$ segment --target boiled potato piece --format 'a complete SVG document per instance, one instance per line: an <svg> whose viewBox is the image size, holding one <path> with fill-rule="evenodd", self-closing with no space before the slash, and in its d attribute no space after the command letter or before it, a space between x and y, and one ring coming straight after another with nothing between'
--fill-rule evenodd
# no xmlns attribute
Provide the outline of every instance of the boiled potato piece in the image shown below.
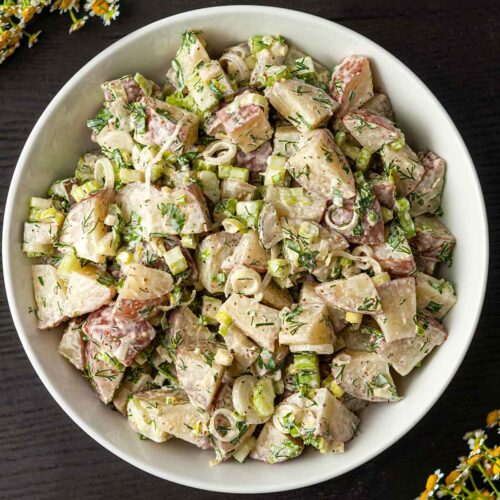
<svg viewBox="0 0 500 500"><path fill-rule="evenodd" d="M258 230L260 241L265 249L269 249L278 243L282 240L282 232L278 213L273 203L266 203L263 204L258 221Z"/></svg>
<svg viewBox="0 0 500 500"><path fill-rule="evenodd" d="M200 34L192 30L188 30L182 34L182 44L177 53L175 58L172 62L172 70L174 82L179 89L184 88L184 80L190 76L196 66L202 62L205 63L210 63L210 57L205 48L206 43Z"/></svg>
<svg viewBox="0 0 500 500"><path fill-rule="evenodd" d="M273 155L288 157L298 151L302 134L294 126L288 125L278 125L276 128L273 140Z"/></svg>
<svg viewBox="0 0 500 500"><path fill-rule="evenodd" d="M301 440L292 437L277 430L272 421L268 421L264 426L250 455L252 459L263 461L271 464L276 463L283 462L298 456L302 453L304 446Z"/></svg>
<svg viewBox="0 0 500 500"><path fill-rule="evenodd" d="M127 418L127 408L128 402L132 395L154 387L153 380L148 372L148 367L138 366L130 367L125 373L123 381L118 389L115 393L112 401L115 408L123 415Z"/></svg>
<svg viewBox="0 0 500 500"><path fill-rule="evenodd" d="M227 178L222 181L220 185L220 191L221 199L227 199L234 198L238 201L250 201L254 199L256 195L257 191L257 187L253 185L246 182L235 179Z"/></svg>
<svg viewBox="0 0 500 500"><path fill-rule="evenodd" d="M316 303L324 304L325 303L321 297L315 292L316 283L312 282L305 282L302 286L299 297L299 305L305 304ZM345 316L345 312L327 304L328 314L335 332L342 330L346 325Z"/></svg>
<svg viewBox="0 0 500 500"><path fill-rule="evenodd" d="M56 240L59 228L59 225L55 222L24 222L23 243L35 243L43 245L52 245Z"/></svg>
<svg viewBox="0 0 500 500"><path fill-rule="evenodd" d="M159 389L136 393L129 400L127 406L127 415L129 424L135 432L155 442L164 442L173 437L159 426L159 418L163 411L164 406L166 406L166 399L171 394L171 390Z"/></svg>
<svg viewBox="0 0 500 500"><path fill-rule="evenodd" d="M85 342L83 339L83 332L81 329L81 322L72 320L68 325L64 332L58 347L58 352L79 370L83 371L85 367Z"/></svg>
<svg viewBox="0 0 500 500"><path fill-rule="evenodd" d="M32 275L35 301L36 305L36 314L38 318L38 329L48 329L58 325L63 321L67 319L65 312L67 298L66 297L66 287L63 281L58 278L56 268L50 265L32 265Z"/></svg>
<svg viewBox="0 0 500 500"><path fill-rule="evenodd" d="M228 314L232 319L235 325L260 346L271 352L275 352L276 342L280 329L279 311L259 303L249 298L236 294L232 294L222 305L221 310Z"/></svg>
<svg viewBox="0 0 500 500"><path fill-rule="evenodd" d="M168 273L159 269L150 268L140 264L131 264L129 268L115 304L115 309L124 314L133 315L151 306L156 305L161 303L173 289L173 277Z"/></svg>
<svg viewBox="0 0 500 500"><path fill-rule="evenodd" d="M94 391L105 405L111 402L124 376L125 367L117 360L104 352L104 351L98 343L91 340L86 342L85 367L85 375L89 380Z"/></svg>
<svg viewBox="0 0 500 500"><path fill-rule="evenodd" d="M295 180L308 191L314 192L326 198L331 198L334 192L340 191L346 200L356 195L354 177L345 156L336 145L331 132L325 128L307 133L303 144L296 153L289 157L286 165L288 170Z"/></svg>
<svg viewBox="0 0 500 500"><path fill-rule="evenodd" d="M231 104L217 111L217 116L220 120L227 134L239 147L244 153L248 153L256 149L271 138L273 134L273 129L268 121L266 108L267 102L260 106L260 101L264 98L259 94L255 94L251 92L246 92L235 97ZM256 103L252 103L251 98L254 98ZM256 97L249 97L249 94Z"/></svg>
<svg viewBox="0 0 500 500"><path fill-rule="evenodd" d="M269 96L270 102L275 109L298 129L302 133L312 130L324 125L334 113L338 107L337 103L325 92L321 89L297 79L281 80L275 82L272 87Z"/></svg>
<svg viewBox="0 0 500 500"><path fill-rule="evenodd" d="M233 354L235 359L240 367L246 369L250 367L258 358L260 350L235 324L230 325L224 338L228 350Z"/></svg>
<svg viewBox="0 0 500 500"><path fill-rule="evenodd" d="M328 311L326 305L318 303L312 303L312 304L296 305L291 308L285 308L280 312L281 322L281 329L279 335L279 343L283 345L295 346L298 345L309 347L303 350L315 352L315 346L329 346L329 353L333 353L334 332L328 315ZM322 347L322 353L325 353Z"/></svg>
<svg viewBox="0 0 500 500"><path fill-rule="evenodd" d="M437 346L441 345L446 339L447 333L443 325L437 321L431 318L420 318L419 321L423 328L425 333L412 338L405 338L391 342L383 341L377 351L380 356L385 360L401 375L407 375L414 367L418 366L425 357Z"/></svg>
<svg viewBox="0 0 500 500"><path fill-rule="evenodd" d="M218 279L222 263L233 253L241 238L241 234L231 234L223 231L211 234L202 240L196 251L196 260L201 282L205 289L210 293L222 293L224 290L224 280Z"/></svg>
<svg viewBox="0 0 500 500"><path fill-rule="evenodd" d="M106 227L103 222L108 212L109 205L113 202L115 192L111 189L102 189L72 206L61 229L59 240L61 246L60 251L64 253L71 253L74 251L78 257L89 260L96 263L105 263L106 257L98 253L99 242L106 235L107 231Z"/></svg>
<svg viewBox="0 0 500 500"><path fill-rule="evenodd" d="M332 375L336 383L347 393L359 399L375 402L397 401L400 399L390 373L388 364L379 354L347 350L346 349L332 359Z"/></svg>
<svg viewBox="0 0 500 500"><path fill-rule="evenodd" d="M212 334L208 328L200 323L195 315L188 306L182 306L172 312L169 318L170 332L170 336L181 339L182 345L192 345L196 346L203 343L208 342Z"/></svg>
<svg viewBox="0 0 500 500"><path fill-rule="evenodd" d="M224 373L225 367L215 362L214 358L218 347L212 343L204 343L200 342L196 347L182 344L177 348L175 364L178 378L181 385L186 392L192 405L205 410L209 407L220 385Z"/></svg>
<svg viewBox="0 0 500 500"><path fill-rule="evenodd" d="M417 309L425 315L434 317L439 320L443 318L456 303L456 295L452 283L443 279L439 279L421 272L415 272Z"/></svg>
<svg viewBox="0 0 500 500"><path fill-rule="evenodd" d="M315 291L326 303L344 311L357 312L369 315L375 315L381 312L381 298L371 278L365 272L346 279L330 281L317 286Z"/></svg>
<svg viewBox="0 0 500 500"><path fill-rule="evenodd" d="M341 106L337 116L341 117L350 109L354 109L358 108L371 98L374 94L373 89L372 77L368 58L358 55L351 55L344 58L333 70L329 86L330 94Z"/></svg>
<svg viewBox="0 0 500 500"><path fill-rule="evenodd" d="M313 195L304 191L303 188L293 188L273 186L267 186L265 194L265 200L273 203L280 217L286 217L311 220L319 222L322 218L326 208L327 199L320 196Z"/></svg>
<svg viewBox="0 0 500 500"><path fill-rule="evenodd" d="M263 247L260 242L259 237L256 231L251 230L242 236L239 242L230 256L223 262L221 267L224 271L228 272L236 266L244 266L253 269L258 272L264 272L267 270L267 266L269 259L269 254Z"/></svg>
<svg viewBox="0 0 500 500"><path fill-rule="evenodd" d="M416 300L416 294L415 279L411 277L406 278L401 278L392 280L383 284L377 288L380 298L382 312L374 317L388 342L404 338L412 338L416 336L417 332L415 321L417 307Z"/></svg>
<svg viewBox="0 0 500 500"><path fill-rule="evenodd" d="M373 97L364 103L362 107L371 111L379 114L387 118L392 121L394 121L394 112L390 100L386 94L375 92Z"/></svg>
<svg viewBox="0 0 500 500"><path fill-rule="evenodd" d="M293 301L288 291L279 287L274 281L271 281L268 286L264 289L263 296L261 301L263 304L278 310L291 306Z"/></svg>
<svg viewBox="0 0 500 500"><path fill-rule="evenodd" d="M94 311L111 302L116 293L116 289L114 286L114 281L111 277L104 274L92 265L87 265L77 271L71 273L68 281L67 290L67 300L65 308L65 314L69 317L80 316Z"/></svg>

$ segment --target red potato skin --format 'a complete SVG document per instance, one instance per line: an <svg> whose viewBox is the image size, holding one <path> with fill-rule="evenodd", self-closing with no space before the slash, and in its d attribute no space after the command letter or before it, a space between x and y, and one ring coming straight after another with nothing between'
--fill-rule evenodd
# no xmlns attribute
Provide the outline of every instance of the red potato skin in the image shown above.
<svg viewBox="0 0 500 500"><path fill-rule="evenodd" d="M236 166L246 168L250 171L250 175L253 180L257 180L259 177L259 173L265 172L267 165L267 159L272 153L272 146L270 141L267 141L252 152L246 153L238 149L236 157Z"/></svg>
<svg viewBox="0 0 500 500"><path fill-rule="evenodd" d="M410 275L415 271L416 267L414 256L411 254L403 254L394 252L386 242L384 244L372 246L374 253L374 257L381 265L384 271L388 272L391 276L398 277L405 277Z"/></svg>
<svg viewBox="0 0 500 500"><path fill-rule="evenodd" d="M155 330L150 323L137 317L131 317L117 312L113 304L102 308L90 314L84 326L83 327L84 331L91 341L95 342L111 355L117 358L120 362L126 366L130 366L137 354L143 351L153 340L156 334ZM121 347L123 341L129 344L124 353Z"/></svg>
<svg viewBox="0 0 500 500"><path fill-rule="evenodd" d="M227 110L227 108L223 108L216 113L218 118L220 119L227 133L232 133L238 130L243 125L258 118L262 111L258 105L254 104L239 107L239 113L232 113Z"/></svg>
<svg viewBox="0 0 500 500"><path fill-rule="evenodd" d="M396 187L394 183L388 180L378 180L372 183L372 187L375 195L381 205L389 209L393 209L396 201Z"/></svg>

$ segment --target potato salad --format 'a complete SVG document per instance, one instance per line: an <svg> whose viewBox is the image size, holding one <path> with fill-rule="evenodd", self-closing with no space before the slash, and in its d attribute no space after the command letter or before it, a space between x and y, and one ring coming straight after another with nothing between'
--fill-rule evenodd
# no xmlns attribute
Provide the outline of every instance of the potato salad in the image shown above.
<svg viewBox="0 0 500 500"><path fill-rule="evenodd" d="M242 463L249 458L273 464L300 456L307 446L324 453L341 453L358 431L362 410L369 404L397 402L402 397L397 388L398 379L419 368L425 357L448 337L442 320L456 302L453 284L436 276L440 266L451 265L455 238L440 219L446 164L434 151L414 152L397 122L389 97L375 87L368 57L349 54L331 70L278 35L258 35L225 50L219 58L209 52L201 31L186 31L162 84L136 72L102 83L103 106L87 123L95 149L80 156L73 176L53 182L46 197L31 197L28 219L24 226L23 251L31 258L35 307L39 330L63 331L58 350L87 380L98 399L123 415L140 438L162 443L176 438L213 453L211 465L233 458Z"/></svg>

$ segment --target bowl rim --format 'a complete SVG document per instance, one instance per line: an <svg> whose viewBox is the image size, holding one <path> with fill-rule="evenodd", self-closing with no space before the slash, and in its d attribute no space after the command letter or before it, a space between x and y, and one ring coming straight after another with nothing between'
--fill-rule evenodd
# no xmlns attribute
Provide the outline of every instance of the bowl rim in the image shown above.
<svg viewBox="0 0 500 500"><path fill-rule="evenodd" d="M447 388L461 364L469 347L477 327L484 301L488 276L489 256L489 239L487 215L484 198L478 176L473 161L460 133L448 113L432 92L417 75L395 56L381 46L355 31L330 20L296 10L269 6L237 4L196 9L166 17L140 28L121 38L95 56L74 74L52 99L37 121L24 145L16 165L9 188L3 220L2 249L2 260L5 286L8 303L15 327L24 349L36 373L50 394L69 417L86 433L110 452L138 468L160 478L191 487L210 491L232 493L265 493L285 491L317 484L354 470L389 448L411 430L429 411ZM374 447L348 467L341 467L329 473L306 477L292 478L285 484L274 487L262 487L257 484L251 489L237 485L208 483L195 477L187 480L177 478L175 474L163 469L151 467L127 452L120 450L107 438L86 424L70 406L66 404L39 362L21 323L20 314L15 306L13 280L8 238L11 233L12 214L17 188L21 181L28 155L39 133L50 115L73 86L95 63L105 59L118 48L131 42L148 32L162 26L167 26L194 16L201 19L206 15L217 13L221 15L232 13L251 14L257 11L274 16L285 16L299 20L307 19L326 28L334 24L336 30L346 33L381 52L390 59L422 89L448 122L460 146L460 154L463 158L467 168L471 170L473 181L471 188L479 194L478 212L481 220L475 221L481 225L484 238L481 258L482 262L478 275L480 293L472 324L474 328L468 334L468 338L455 358L455 364L441 383L441 387L431 399L425 401L418 415L389 441L378 447Z"/></svg>

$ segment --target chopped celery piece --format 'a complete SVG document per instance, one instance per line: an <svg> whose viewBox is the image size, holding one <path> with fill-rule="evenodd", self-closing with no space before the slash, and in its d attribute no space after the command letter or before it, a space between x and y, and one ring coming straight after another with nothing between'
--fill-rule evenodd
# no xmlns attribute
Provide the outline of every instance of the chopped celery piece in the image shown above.
<svg viewBox="0 0 500 500"><path fill-rule="evenodd" d="M119 179L122 183L126 184L134 182L144 182L145 176L144 172L138 170L123 168L119 169Z"/></svg>
<svg viewBox="0 0 500 500"><path fill-rule="evenodd" d="M400 198L396 200L396 208L397 214L401 227L404 231L405 235L408 239L415 237L416 233L415 226L414 222L410 214L410 204L406 198Z"/></svg>
<svg viewBox="0 0 500 500"><path fill-rule="evenodd" d="M234 198L230 198L221 201L216 204L214 208L214 215L219 215L230 216L236 214L237 200Z"/></svg>
<svg viewBox="0 0 500 500"><path fill-rule="evenodd" d="M183 272L188 268L188 264L182 252L181 247L177 246L165 252L164 256L163 256L167 264L173 275L179 274Z"/></svg>
<svg viewBox="0 0 500 500"><path fill-rule="evenodd" d="M368 169L369 163L370 163L372 154L370 150L365 148L362 148L357 156L356 161L356 168L361 171L365 171Z"/></svg>
<svg viewBox="0 0 500 500"><path fill-rule="evenodd" d="M116 259L119 264L124 265L128 265L132 263L133 261L133 254L130 252L124 250L118 253Z"/></svg>
<svg viewBox="0 0 500 500"><path fill-rule="evenodd" d="M264 180L264 185L284 185L286 181L288 176L286 168L286 157L274 155L268 159L268 165L265 173Z"/></svg>
<svg viewBox="0 0 500 500"><path fill-rule="evenodd" d="M225 312L220 310L215 314L215 319L222 325L227 327L231 325L233 322L232 318Z"/></svg>
<svg viewBox="0 0 500 500"><path fill-rule="evenodd" d="M391 221L393 218L393 211L386 207L382 206L381 207L381 211L384 224L385 223Z"/></svg>
<svg viewBox="0 0 500 500"><path fill-rule="evenodd" d="M342 148L346 141L347 135L344 131L340 130L336 132L335 137L335 141L338 146Z"/></svg>
<svg viewBox="0 0 500 500"><path fill-rule="evenodd" d="M54 253L54 249L53 245L49 244L44 244L33 242L26 242L28 243L23 243L22 250L26 253L28 257L32 258L47 255L51 255Z"/></svg>
<svg viewBox="0 0 500 500"><path fill-rule="evenodd" d="M356 160L362 149L346 142L342 145L342 147L341 148L344 154L352 160Z"/></svg>
<svg viewBox="0 0 500 500"><path fill-rule="evenodd" d="M227 218L222 221L222 224L226 232L233 234L238 232L243 233L249 232L246 223L240 219L235 217L230 217L232 218Z"/></svg>
<svg viewBox="0 0 500 500"><path fill-rule="evenodd" d="M278 258L279 259L270 259L268 262L268 271L271 276L275 278L285 279L289 276L290 272L290 268L289 264L287 260Z"/></svg>
<svg viewBox="0 0 500 500"><path fill-rule="evenodd" d="M243 463L252 450L256 442L256 438L253 436L249 436L237 449L232 455L238 462Z"/></svg>
<svg viewBox="0 0 500 500"><path fill-rule="evenodd" d="M136 73L134 77L134 79L138 84L142 90L145 96L151 96L153 86L151 81L145 78L142 74L138 73Z"/></svg>
<svg viewBox="0 0 500 500"><path fill-rule="evenodd" d="M200 171L206 171L204 170L210 171L215 173L217 169L217 165L208 164L201 158L196 158L193 162L193 166L195 170Z"/></svg>
<svg viewBox="0 0 500 500"><path fill-rule="evenodd" d="M296 379L299 386L306 386L314 389L320 387L319 362L318 355L315 353L299 353L294 355L294 360L293 364L296 375Z"/></svg>
<svg viewBox="0 0 500 500"><path fill-rule="evenodd" d="M258 381L252 390L251 403L257 415L264 417L272 415L274 411L274 402L275 394L272 380L269 378L263 378Z"/></svg>
<svg viewBox="0 0 500 500"><path fill-rule="evenodd" d="M182 234L181 237L181 244L186 248L192 249L196 249L198 244L197 235L193 234Z"/></svg>
<svg viewBox="0 0 500 500"><path fill-rule="evenodd" d="M52 207L52 200L50 199L46 199L37 197L34 197L30 198L30 208L41 209L47 209Z"/></svg>
<svg viewBox="0 0 500 500"><path fill-rule="evenodd" d="M29 215L29 222L56 222L59 226L63 224L65 218L64 214L57 211L54 207L49 207L51 208L41 209L31 208Z"/></svg>
<svg viewBox="0 0 500 500"><path fill-rule="evenodd" d="M74 185L71 190L71 195L77 203L90 195L90 194L99 190L102 188L102 184L101 184L95 180L89 180L80 186Z"/></svg>
<svg viewBox="0 0 500 500"><path fill-rule="evenodd" d="M379 286L386 282L390 281L390 276L387 272L383 272L373 276L372 281L374 282L375 286Z"/></svg>
<svg viewBox="0 0 500 500"><path fill-rule="evenodd" d="M346 312L345 318L348 323L355 324L359 324L361 323L363 318L363 314L362 313L354 312Z"/></svg>
<svg viewBox="0 0 500 500"><path fill-rule="evenodd" d="M244 182L248 182L249 178L249 171L247 168L241 167L231 167L229 175L229 178L235 179Z"/></svg>
<svg viewBox="0 0 500 500"><path fill-rule="evenodd" d="M230 173L232 168L233 168L231 165L227 164L222 164L218 166L218 175L219 179L225 179L230 177Z"/></svg>
<svg viewBox="0 0 500 500"><path fill-rule="evenodd" d="M330 386L330 390L335 397L337 398L341 398L344 394L344 390L334 381L332 381Z"/></svg>
<svg viewBox="0 0 500 500"><path fill-rule="evenodd" d="M403 138L400 138L388 144L390 148L397 152L403 149L405 145L405 142Z"/></svg>
<svg viewBox="0 0 500 500"><path fill-rule="evenodd" d="M72 273L77 272L81 269L81 265L79 259L75 255L71 254L66 254L61 260L57 269L57 276L64 280L68 281Z"/></svg>
<svg viewBox="0 0 500 500"><path fill-rule="evenodd" d="M258 218L262 209L263 204L263 200L256 200L254 201L241 201L237 202L236 209L236 215L241 219L246 222L248 227L257 227Z"/></svg>
<svg viewBox="0 0 500 500"><path fill-rule="evenodd" d="M319 227L311 222L305 221L301 223L299 230L299 236L304 238L310 243L314 243L318 240L319 236Z"/></svg>

